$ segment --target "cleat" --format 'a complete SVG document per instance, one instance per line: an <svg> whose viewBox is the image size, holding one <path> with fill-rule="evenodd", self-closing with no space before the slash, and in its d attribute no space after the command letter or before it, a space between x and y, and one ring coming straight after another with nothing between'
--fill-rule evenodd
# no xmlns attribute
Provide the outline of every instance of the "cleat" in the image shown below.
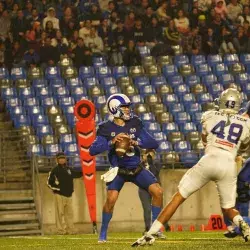
<svg viewBox="0 0 250 250"><path fill-rule="evenodd" d="M133 247L148 245L152 245L154 243L155 239L152 235L147 234L140 238L131 245Z"/></svg>
<svg viewBox="0 0 250 250"><path fill-rule="evenodd" d="M104 240L99 239L98 242L98 243L102 244L107 242L107 240L102 239Z"/></svg>
<svg viewBox="0 0 250 250"><path fill-rule="evenodd" d="M160 231L158 232L157 233L152 235L154 238L159 239L166 239L166 236Z"/></svg>
<svg viewBox="0 0 250 250"><path fill-rule="evenodd" d="M228 231L224 233L224 236L228 238L234 238L239 235L238 234L234 229L229 231Z"/></svg>
<svg viewBox="0 0 250 250"><path fill-rule="evenodd" d="M245 241L246 242L250 240L250 228L248 224L244 221L240 221L240 225L239 227L240 231L242 234L242 236Z"/></svg>

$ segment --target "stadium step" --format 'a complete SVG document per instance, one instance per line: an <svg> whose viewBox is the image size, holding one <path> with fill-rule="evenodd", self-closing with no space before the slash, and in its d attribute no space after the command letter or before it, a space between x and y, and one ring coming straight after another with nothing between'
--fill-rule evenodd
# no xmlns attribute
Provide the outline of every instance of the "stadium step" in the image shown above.
<svg viewBox="0 0 250 250"><path fill-rule="evenodd" d="M0 236L17 236L32 235L41 235L42 231L41 233L41 230L37 229L38 230L28 230L12 231L4 232L0 232Z"/></svg>
<svg viewBox="0 0 250 250"><path fill-rule="evenodd" d="M11 121L6 121L4 122L0 122L0 130L3 131L9 130L13 128L13 122Z"/></svg>
<svg viewBox="0 0 250 250"><path fill-rule="evenodd" d="M3 200L8 201L9 199L13 199L13 200L17 199L28 198L30 199L31 197L33 200L33 192L30 188L29 190L0 190L0 200Z"/></svg>
<svg viewBox="0 0 250 250"><path fill-rule="evenodd" d="M23 223L25 224L21 224L7 225L0 225L0 231L4 231L19 230L37 229L39 229L39 224L37 223Z"/></svg>
<svg viewBox="0 0 250 250"><path fill-rule="evenodd" d="M17 190L15 189L20 188L20 190L26 190L31 188L32 187L32 183L29 181L21 181L19 180L15 182L0 183L0 190L7 190L5 189L12 190Z"/></svg>
<svg viewBox="0 0 250 250"><path fill-rule="evenodd" d="M16 203L14 204L0 204L0 211L5 211L20 210L34 209L35 208L35 204L33 203Z"/></svg>

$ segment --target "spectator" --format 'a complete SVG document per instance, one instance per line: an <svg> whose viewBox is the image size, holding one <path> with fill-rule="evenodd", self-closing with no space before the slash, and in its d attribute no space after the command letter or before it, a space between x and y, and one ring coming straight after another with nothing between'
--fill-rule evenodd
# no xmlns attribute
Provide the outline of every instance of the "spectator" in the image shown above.
<svg viewBox="0 0 250 250"><path fill-rule="evenodd" d="M181 8L181 7L178 2L177 0L170 0L167 8L167 15L171 17L171 19L177 18L178 16L178 12Z"/></svg>
<svg viewBox="0 0 250 250"><path fill-rule="evenodd" d="M213 21L210 25L211 28L213 29L215 37L219 37L221 35L221 31L223 24L221 18L222 17L218 14L216 14Z"/></svg>
<svg viewBox="0 0 250 250"><path fill-rule="evenodd" d="M140 54L138 50L135 46L135 44L134 40L129 40L128 43L127 49L124 51L123 56L123 61L124 63L127 67L139 65L141 64L141 59Z"/></svg>
<svg viewBox="0 0 250 250"><path fill-rule="evenodd" d="M10 12L10 17L13 19L17 18L19 7L20 6L16 3L14 4L13 5Z"/></svg>
<svg viewBox="0 0 250 250"><path fill-rule="evenodd" d="M78 29L77 24L76 26L76 21L73 19L71 19L64 29L64 32L62 31L65 37L67 37L68 40L73 34L76 29Z"/></svg>
<svg viewBox="0 0 250 250"><path fill-rule="evenodd" d="M206 18L205 15L200 15L198 18L198 23L199 33L203 38L207 33L207 31L208 27L206 22Z"/></svg>
<svg viewBox="0 0 250 250"><path fill-rule="evenodd" d="M74 191L74 184L73 179L82 177L82 172L77 172L67 166L66 157L64 153L58 153L56 157L57 165L53 168L49 174L47 185L55 194L56 206L55 210L56 214L56 226L59 234L72 234L75 232L73 222L72 194ZM62 224L64 219L65 225Z"/></svg>
<svg viewBox="0 0 250 250"><path fill-rule="evenodd" d="M243 22L244 35L245 34L249 39L250 37L250 24L247 20Z"/></svg>
<svg viewBox="0 0 250 250"><path fill-rule="evenodd" d="M81 3L79 5L81 13L85 14L83 15L89 14L91 9L92 5L97 5L98 7L98 0L80 0L76 2L80 3L79 2Z"/></svg>
<svg viewBox="0 0 250 250"><path fill-rule="evenodd" d="M203 38L202 41L202 49L203 51L206 55L211 54L217 54L218 52L218 46L217 41L214 35L213 29L212 28L208 28L207 33Z"/></svg>
<svg viewBox="0 0 250 250"><path fill-rule="evenodd" d="M113 33L111 29L108 24L108 20L107 19L103 19L101 22L101 24L98 29L98 34L102 39L104 43L105 48L106 47L110 47L113 41Z"/></svg>
<svg viewBox="0 0 250 250"><path fill-rule="evenodd" d="M151 8L152 6L153 11L156 11L160 6L161 0L151 0L149 1Z"/></svg>
<svg viewBox="0 0 250 250"><path fill-rule="evenodd" d="M45 30L48 36L48 37L53 38L55 37L56 31L53 26L53 23L50 21L49 20L46 24Z"/></svg>
<svg viewBox="0 0 250 250"><path fill-rule="evenodd" d="M109 23L109 24L112 30L116 29L117 27L117 22L121 20L118 15L118 12L114 11L111 13L111 17Z"/></svg>
<svg viewBox="0 0 250 250"><path fill-rule="evenodd" d="M109 60L108 58L109 65L114 66L118 66L123 65L123 58L120 47L122 45L120 44L113 43L113 46L112 44L111 49L109 53Z"/></svg>
<svg viewBox="0 0 250 250"><path fill-rule="evenodd" d="M136 11L136 7L133 5L131 0L123 0L123 3L119 6L119 10L118 10L120 18L123 20L125 20L125 16L126 18L131 12L135 13Z"/></svg>
<svg viewBox="0 0 250 250"><path fill-rule="evenodd" d="M202 45L202 39L200 35L197 33L199 33L199 29L200 28L196 27L192 29L190 33L185 36L183 36L182 41L183 52L190 55L194 54L196 55L201 53Z"/></svg>
<svg viewBox="0 0 250 250"><path fill-rule="evenodd" d="M77 40L77 46L73 49L71 57L72 57L74 64L77 68L80 68L82 65L89 66L92 64L92 58L91 60L92 53L90 49L85 46L84 41L80 36Z"/></svg>
<svg viewBox="0 0 250 250"><path fill-rule="evenodd" d="M229 19L233 22L235 22L235 21L242 12L242 7L238 2L237 0L232 0L229 2L231 3L227 5L228 15L227 14L228 18Z"/></svg>
<svg viewBox="0 0 250 250"><path fill-rule="evenodd" d="M47 22L50 22L48 21L52 22L54 30L55 29L60 29L59 26L59 20L54 16L56 15L55 10L53 7L50 7L47 12L47 18L46 16L43 20L43 28L45 29L47 25Z"/></svg>
<svg viewBox="0 0 250 250"><path fill-rule="evenodd" d="M146 41L148 46L152 47L156 45L158 43L163 41L162 31L162 27L159 23L157 18L155 17L153 17L151 22L151 26L148 27L145 33L146 35Z"/></svg>
<svg viewBox="0 0 250 250"><path fill-rule="evenodd" d="M27 20L31 19L32 15L32 12L33 6L32 2L28 0L27 2L26 0L26 7L24 11L23 10L24 14L24 15L26 19Z"/></svg>
<svg viewBox="0 0 250 250"><path fill-rule="evenodd" d="M227 18L228 12L226 5L224 1L225 0L216 0L216 2L215 13L220 15L220 16L224 21Z"/></svg>
<svg viewBox="0 0 250 250"><path fill-rule="evenodd" d="M165 32L165 40L166 38L165 44L173 45L177 45L180 44L181 39L180 34L176 28L175 25L174 20L170 20L168 27L166 27Z"/></svg>
<svg viewBox="0 0 250 250"><path fill-rule="evenodd" d="M91 9L89 13L86 18L87 20L91 20L93 26L97 26L100 25L100 21L102 17L102 13L101 12L96 4L93 4L91 7Z"/></svg>
<svg viewBox="0 0 250 250"><path fill-rule="evenodd" d="M135 23L135 13L131 11L126 17L125 19L124 26L126 28L127 32L131 31L134 27Z"/></svg>
<svg viewBox="0 0 250 250"><path fill-rule="evenodd" d="M122 21L118 21L117 23L117 27L113 32L113 43L114 43L120 46L124 46L124 44L127 44L129 37L128 32L127 34L125 27L124 29L124 25Z"/></svg>
<svg viewBox="0 0 250 250"><path fill-rule="evenodd" d="M115 8L115 3L113 1L109 1L108 4L108 8L105 12L104 10L103 17L106 19L110 19L111 18L111 14L114 10L115 12L116 6Z"/></svg>
<svg viewBox="0 0 250 250"><path fill-rule="evenodd" d="M189 21L187 17L185 15L183 10L179 10L178 13L178 17L174 19L175 25L178 31L183 34L187 33L189 30Z"/></svg>
<svg viewBox="0 0 250 250"><path fill-rule="evenodd" d="M35 22L37 22L41 23L42 20L41 19L39 16L39 14L37 10L38 9L33 9L31 15L31 17L27 20L30 22L31 28Z"/></svg>
<svg viewBox="0 0 250 250"><path fill-rule="evenodd" d="M146 11L146 10L149 6L149 0L141 0L140 3L140 4L136 9L136 15L140 17L144 15L145 15Z"/></svg>
<svg viewBox="0 0 250 250"><path fill-rule="evenodd" d="M236 51L234 47L232 42L232 38L231 33L225 28L227 27L222 27L221 34L218 38L218 43L220 47L219 48L219 53L225 54L226 53L236 53Z"/></svg>
<svg viewBox="0 0 250 250"><path fill-rule="evenodd" d="M2 2L5 2L5 9L9 11L11 11L13 9L13 5L14 6L16 1L12 0L6 0Z"/></svg>
<svg viewBox="0 0 250 250"><path fill-rule="evenodd" d="M68 49L69 44L67 39L66 38L62 36L62 32L59 30L56 31L56 36L51 41L51 45L56 48L59 54L59 55L63 55L63 56L67 55Z"/></svg>
<svg viewBox="0 0 250 250"><path fill-rule="evenodd" d="M153 17L155 17L153 10L151 6L147 7L147 8L144 15L142 16L142 20L145 28L149 27L150 25L151 27L151 21Z"/></svg>
<svg viewBox="0 0 250 250"><path fill-rule="evenodd" d="M44 70L47 66L55 66L56 64L59 60L60 55L59 55L57 50L51 45L51 39L50 37L46 37L45 43L44 46L41 47L40 51L41 65Z"/></svg>
<svg viewBox="0 0 250 250"><path fill-rule="evenodd" d="M212 4L212 0L197 0L198 4L198 10L204 14L206 14L211 8Z"/></svg>
<svg viewBox="0 0 250 250"><path fill-rule="evenodd" d="M247 36L247 35L244 34L244 28L240 26L239 28L238 26L237 34L233 39L233 44L235 49L237 53L243 53L247 51L248 51L248 40L249 40Z"/></svg>
<svg viewBox="0 0 250 250"><path fill-rule="evenodd" d="M104 47L102 39L98 36L96 31L95 27L92 27L90 33L89 38L88 36L85 40L85 45L90 49L94 56L95 55L99 55L103 53Z"/></svg>
<svg viewBox="0 0 250 250"><path fill-rule="evenodd" d="M4 41L8 35L9 30L10 32L11 22L10 17L8 11L6 10L4 10L1 17L0 18L0 36L1 40L3 40Z"/></svg>
<svg viewBox="0 0 250 250"><path fill-rule="evenodd" d="M156 14L157 12L157 16L159 20L160 21L165 23L171 19L171 17L167 15L167 2L162 2L161 6L157 9Z"/></svg>
<svg viewBox="0 0 250 250"><path fill-rule="evenodd" d="M190 27L193 28L198 26L198 21L199 13L197 8L193 8L191 13L189 17Z"/></svg>
<svg viewBox="0 0 250 250"><path fill-rule="evenodd" d="M38 11L41 16L41 18L44 18L46 13L49 8L53 7L52 1L48 0L34 0L34 3L35 7ZM46 25L42 26L45 27L45 26Z"/></svg>
<svg viewBox="0 0 250 250"><path fill-rule="evenodd" d="M75 30L72 37L69 39L69 51L68 49L69 54L76 48L78 39L79 37L79 32L76 30Z"/></svg>
<svg viewBox="0 0 250 250"><path fill-rule="evenodd" d="M250 24L250 11L249 6L244 6L243 11L243 13L239 15L238 19L239 19L241 24L242 26L244 21L248 21Z"/></svg>
<svg viewBox="0 0 250 250"><path fill-rule="evenodd" d="M92 28L91 21L89 20L88 20L81 22L83 24L81 24L82 26L80 30L79 31L79 36L83 39L87 38L90 34L91 26Z"/></svg>
<svg viewBox="0 0 250 250"><path fill-rule="evenodd" d="M35 52L35 47L33 43L30 43L29 45L29 49L26 53L25 51L24 58L24 60L26 64L27 67L33 67L37 66L40 60L39 54Z"/></svg>
<svg viewBox="0 0 250 250"><path fill-rule="evenodd" d="M145 30L143 26L142 27L142 22L140 18L136 18L135 23L135 25L132 31L131 32L131 36L134 40L137 45L143 45L146 38Z"/></svg>
<svg viewBox="0 0 250 250"><path fill-rule="evenodd" d="M24 37L25 32L27 31L29 26L25 18L24 19L23 11L18 9L17 18L13 19L11 23L11 31L13 35L13 39L15 40L19 40Z"/></svg>

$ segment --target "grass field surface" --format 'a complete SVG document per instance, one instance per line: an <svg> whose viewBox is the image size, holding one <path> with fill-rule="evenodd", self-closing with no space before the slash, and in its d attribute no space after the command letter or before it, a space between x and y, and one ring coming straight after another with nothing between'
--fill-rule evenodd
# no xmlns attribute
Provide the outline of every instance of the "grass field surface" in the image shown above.
<svg viewBox="0 0 250 250"><path fill-rule="evenodd" d="M238 237L234 239L227 239L223 236L223 232L172 232L164 234L167 236L167 240L157 240L153 246L148 246L133 248L129 245L142 235L138 233L111 233L109 236L109 242L101 244L97 242L97 236L92 234L57 236L37 236L0 238L0 249L9 250L9 249L13 250L17 249L22 250L36 249L37 250L43 249L54 250L72 249L76 250L80 249L93 250L103 250L144 249L154 250L163 249L181 249L185 250L189 249L196 250L196 249L205 250L237 249L242 250L246 249L250 250L250 242L245 243L241 237Z"/></svg>

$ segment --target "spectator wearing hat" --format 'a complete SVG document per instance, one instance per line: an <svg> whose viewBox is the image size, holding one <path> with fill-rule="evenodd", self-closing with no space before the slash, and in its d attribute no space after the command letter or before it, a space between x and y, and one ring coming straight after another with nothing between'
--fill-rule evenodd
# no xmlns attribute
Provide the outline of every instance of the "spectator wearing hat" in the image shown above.
<svg viewBox="0 0 250 250"><path fill-rule="evenodd" d="M50 171L47 184L50 189L54 192L55 196L55 208L56 226L59 234L73 234L74 232L73 216L72 199L72 195L74 191L74 186L73 179L82 177L82 172L78 172L72 169L67 166L67 161L66 157L64 153L60 152L56 156L57 165ZM66 222L63 225L63 219Z"/></svg>
<svg viewBox="0 0 250 250"><path fill-rule="evenodd" d="M47 12L47 18L46 16L43 20L43 27L45 30L47 22L49 21L53 23L53 28L56 29L60 29L59 26L59 19L56 18L56 13L54 8L52 7L50 7Z"/></svg>
<svg viewBox="0 0 250 250"><path fill-rule="evenodd" d="M203 38L207 33L207 31L208 27L206 21L206 16L204 15L199 15L198 20L199 33Z"/></svg>

